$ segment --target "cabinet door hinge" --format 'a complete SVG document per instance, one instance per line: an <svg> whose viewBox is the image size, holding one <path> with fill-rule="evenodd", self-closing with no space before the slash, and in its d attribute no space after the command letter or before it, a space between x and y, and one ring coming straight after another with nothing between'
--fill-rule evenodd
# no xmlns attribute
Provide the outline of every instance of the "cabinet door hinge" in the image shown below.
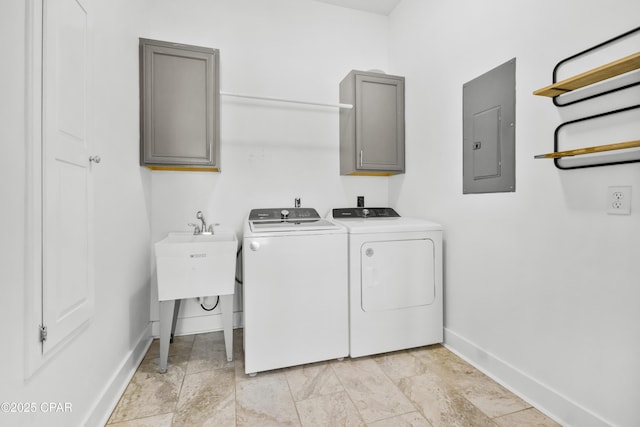
<svg viewBox="0 0 640 427"><path fill-rule="evenodd" d="M47 327L43 325L41 325L40 328L40 342L45 342L47 339Z"/></svg>

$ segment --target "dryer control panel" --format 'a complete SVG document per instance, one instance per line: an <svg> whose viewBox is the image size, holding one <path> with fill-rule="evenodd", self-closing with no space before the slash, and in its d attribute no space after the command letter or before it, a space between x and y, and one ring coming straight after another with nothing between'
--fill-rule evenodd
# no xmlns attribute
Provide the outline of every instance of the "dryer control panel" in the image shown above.
<svg viewBox="0 0 640 427"><path fill-rule="evenodd" d="M332 210L333 218L338 219L361 218L384 218L388 217L392 218L400 216L395 210L389 207L373 207L371 208L360 207L356 208L337 208Z"/></svg>

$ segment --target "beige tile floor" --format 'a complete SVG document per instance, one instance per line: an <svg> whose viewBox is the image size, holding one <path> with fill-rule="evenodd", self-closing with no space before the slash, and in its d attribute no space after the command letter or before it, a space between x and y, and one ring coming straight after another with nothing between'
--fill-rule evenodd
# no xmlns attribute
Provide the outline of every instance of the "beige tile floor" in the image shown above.
<svg viewBox="0 0 640 427"><path fill-rule="evenodd" d="M374 427L419 426L510 426L558 426L529 404L508 391L440 345L436 345L368 357L330 361L260 373L253 377L244 374L242 343L242 329L234 331L234 362L227 362L222 331L176 338L170 348L168 373L157 373L159 345L156 339L121 398L108 423L108 427L217 426L368 426Z"/></svg>

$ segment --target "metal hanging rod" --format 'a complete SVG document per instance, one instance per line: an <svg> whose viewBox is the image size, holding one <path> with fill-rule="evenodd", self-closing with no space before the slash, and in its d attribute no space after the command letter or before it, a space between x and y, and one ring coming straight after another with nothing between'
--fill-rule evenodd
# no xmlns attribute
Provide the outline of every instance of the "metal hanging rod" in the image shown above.
<svg viewBox="0 0 640 427"><path fill-rule="evenodd" d="M321 103L304 101L287 99L274 97L258 96L225 92L220 91L220 95L225 96L241 98L253 99L258 100L279 102L300 104L326 107L348 109L352 109L354 105L350 104L345 104L341 103L335 104Z"/></svg>

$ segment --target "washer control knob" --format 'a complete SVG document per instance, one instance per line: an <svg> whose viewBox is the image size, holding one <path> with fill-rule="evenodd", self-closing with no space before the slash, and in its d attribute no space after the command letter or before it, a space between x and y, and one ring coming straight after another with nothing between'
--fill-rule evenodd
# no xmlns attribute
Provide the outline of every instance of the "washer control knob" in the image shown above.
<svg viewBox="0 0 640 427"><path fill-rule="evenodd" d="M369 209L364 208L362 211L363 215L363 217L367 218L368 217L370 212Z"/></svg>
<svg viewBox="0 0 640 427"><path fill-rule="evenodd" d="M284 209L280 211L281 215L281 218L285 220L288 219L290 212L288 210Z"/></svg>
<svg viewBox="0 0 640 427"><path fill-rule="evenodd" d="M259 250L260 246L260 243L256 241L252 241L250 244L250 248L252 251L256 251Z"/></svg>

